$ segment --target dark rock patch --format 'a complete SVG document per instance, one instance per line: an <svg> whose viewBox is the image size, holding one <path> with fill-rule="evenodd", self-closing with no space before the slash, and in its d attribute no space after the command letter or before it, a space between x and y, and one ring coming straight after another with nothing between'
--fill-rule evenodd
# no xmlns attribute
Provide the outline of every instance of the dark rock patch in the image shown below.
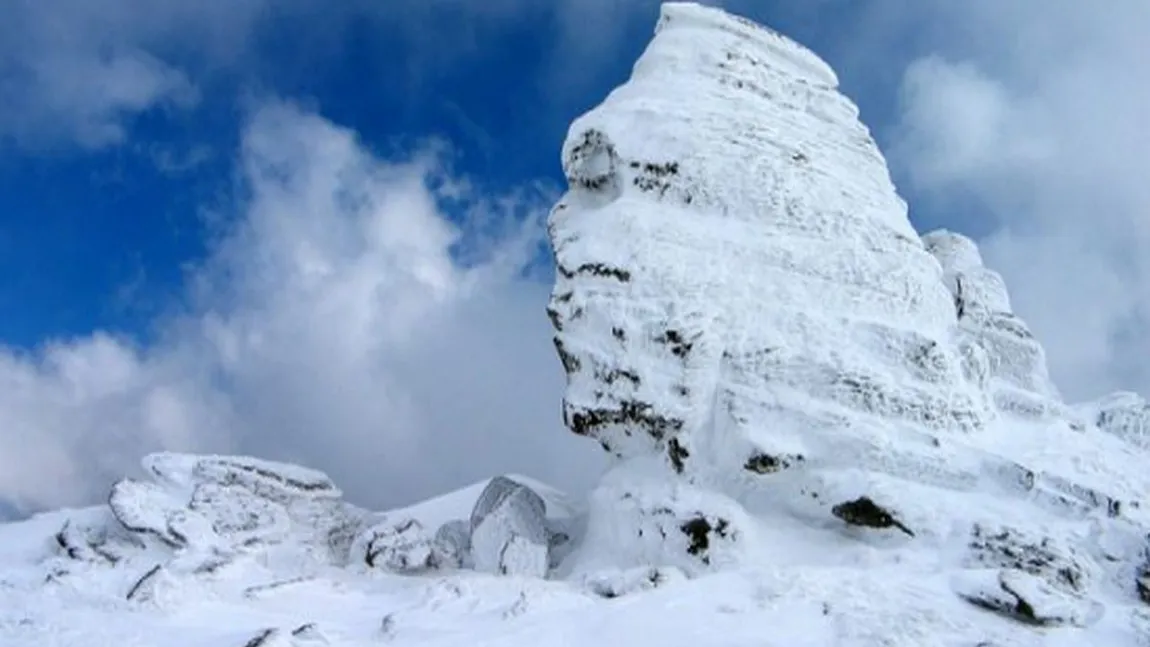
<svg viewBox="0 0 1150 647"><path fill-rule="evenodd" d="M790 468L795 465L804 462L805 458L801 455L772 455L761 452L757 452L750 456L744 464L744 469L757 474L772 474Z"/></svg>
<svg viewBox="0 0 1150 647"><path fill-rule="evenodd" d="M685 461L690 455L689 451L681 444L677 438L671 438L668 442L668 456L676 472L680 474L684 471Z"/></svg>
<svg viewBox="0 0 1150 647"><path fill-rule="evenodd" d="M896 528L909 536L914 537L915 533L902 523L888 510L880 506L868 497L864 496L857 499L837 504L832 507L832 514L849 524L859 526L879 529Z"/></svg>
<svg viewBox="0 0 1150 647"><path fill-rule="evenodd" d="M705 564L710 564L710 556L708 552L714 537L725 539L729 537L729 522L725 519L719 518L713 519L700 515L687 520L680 527L680 531L687 536L689 543L687 550L689 554L699 558Z"/></svg>
<svg viewBox="0 0 1150 647"><path fill-rule="evenodd" d="M675 432L681 429L684 423L682 419L674 419L653 413L653 407L645 402L630 400L621 403L617 408L603 408L587 409L568 406L565 411L567 425L577 435L596 436L598 432L614 425L627 426L646 431L653 439L661 440L671 432Z"/></svg>

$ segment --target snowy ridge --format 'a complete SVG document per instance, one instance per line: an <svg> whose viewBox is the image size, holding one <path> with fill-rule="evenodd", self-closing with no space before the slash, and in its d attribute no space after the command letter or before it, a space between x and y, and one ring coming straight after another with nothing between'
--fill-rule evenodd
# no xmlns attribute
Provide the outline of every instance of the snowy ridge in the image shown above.
<svg viewBox="0 0 1150 647"><path fill-rule="evenodd" d="M548 309L568 382L562 414L570 430L600 444L616 461L585 502L530 479L508 474L402 509L376 513L348 504L327 474L249 457L154 454L143 459L147 479L116 482L105 506L49 513L0 528L0 645L255 647L562 644L903 647L1150 646L1150 404L1125 392L1091 404L1067 406L1048 376L1044 349L1013 311L1002 277L984 265L974 241L952 232L915 233L881 155L829 66L813 53L775 32L719 10L668 2L630 80L572 124L561 158L570 186L548 221L558 274Z"/></svg>

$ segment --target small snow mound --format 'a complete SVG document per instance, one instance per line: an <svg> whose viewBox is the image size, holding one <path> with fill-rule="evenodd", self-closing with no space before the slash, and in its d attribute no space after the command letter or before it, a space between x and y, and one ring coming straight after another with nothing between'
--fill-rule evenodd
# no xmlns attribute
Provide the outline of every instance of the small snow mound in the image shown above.
<svg viewBox="0 0 1150 647"><path fill-rule="evenodd" d="M627 569L615 569L587 574L582 579L583 585L591 592L601 597L610 599L643 592L684 581L688 579L685 573L679 569L668 567L638 567Z"/></svg>

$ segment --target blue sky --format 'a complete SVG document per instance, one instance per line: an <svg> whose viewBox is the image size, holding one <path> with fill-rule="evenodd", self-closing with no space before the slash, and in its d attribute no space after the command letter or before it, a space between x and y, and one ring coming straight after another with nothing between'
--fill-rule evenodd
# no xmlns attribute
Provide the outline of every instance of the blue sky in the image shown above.
<svg viewBox="0 0 1150 647"><path fill-rule="evenodd" d="M561 186L557 152L570 120L623 81L648 40L658 4L649 1L623 13L607 45L611 51L579 55L566 63L556 44L566 38L563 13L541 2L493 24L468 25L454 3L440 3L416 16L384 16L365 21L346 17L307 43L311 12L289 12L253 26L254 44L247 45L249 61L237 68L209 70L193 80L200 85L195 105L181 110L162 105L117 119L127 141L94 149L76 146L48 124L22 145L6 147L0 166L0 211L5 212L3 270L11 279L0 284L0 301L12 315L0 322L0 338L15 346L34 346L46 337L80 335L100 328L140 335L153 315L181 293L181 265L205 254L202 210L232 192L234 154L246 112L265 97L294 100L334 122L355 129L365 145L384 154L431 136L450 141L458 171L496 192L538 179ZM836 64L837 41L857 18L850 11L819 21L811 14L759 3L750 13L821 52ZM844 89L855 99L880 138L894 120L899 74L844 74ZM892 71L904 66L916 52L912 43L889 54ZM445 51L434 34L406 35L409 31L444 22ZM175 51L173 58L195 67L195 55ZM932 225L943 219L929 212L914 215Z"/></svg>
<svg viewBox="0 0 1150 647"><path fill-rule="evenodd" d="M350 1L335 9L317 0L245 0L213 4L119 0L58 0L6 6L0 24L0 381L0 409L0 501L16 511L96 500L109 480L152 450L240 451L307 462L332 472L357 500L380 506L411 500L503 470L528 471L575 489L592 481L601 457L562 431L557 412L561 384L542 311L548 286L540 223L562 184L557 154L569 122L624 80L650 36L659 5L643 0ZM1070 0L954 3L887 0L739 1L726 4L801 41L829 60L880 142L919 231L945 226L981 239L988 263L1005 274L1019 310L1048 344L1054 377L1073 398L1094 397L1118 387L1150 390L1144 322L1150 302L1150 264L1138 253L1150 240L1146 116L1150 93L1134 83L1150 53L1134 26L1150 16L1140 0L1117 0L1104 16ZM347 207L346 194L376 206Z"/></svg>

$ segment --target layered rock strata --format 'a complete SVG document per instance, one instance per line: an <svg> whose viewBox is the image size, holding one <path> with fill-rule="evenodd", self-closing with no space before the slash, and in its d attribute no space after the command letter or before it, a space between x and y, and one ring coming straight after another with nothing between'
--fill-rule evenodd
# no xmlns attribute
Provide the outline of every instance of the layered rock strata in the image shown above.
<svg viewBox="0 0 1150 647"><path fill-rule="evenodd" d="M1150 483L1135 455L1110 443L1105 431L1138 445L1144 409L1129 398L1104 402L1093 421L1067 408L1048 376L1044 350L1012 308L1002 277L985 266L972 240L943 230L919 239L880 153L831 69L810 51L775 32L719 10L669 2L630 79L571 125L561 156L569 189L551 212L548 230L558 272L548 308L567 382L562 411L569 430L598 442L617 461L593 496L581 560L589 564L664 565L694 574L742 563L779 560L778 545L799 536L817 564L848 558L840 538L879 543L902 555L926 548L950 561L955 595L974 604L1035 624L1089 624L1098 618L1092 590L1114 580L1131 590L1145 522L1139 500ZM1100 551L1091 536L1107 536L1108 551Z"/></svg>

